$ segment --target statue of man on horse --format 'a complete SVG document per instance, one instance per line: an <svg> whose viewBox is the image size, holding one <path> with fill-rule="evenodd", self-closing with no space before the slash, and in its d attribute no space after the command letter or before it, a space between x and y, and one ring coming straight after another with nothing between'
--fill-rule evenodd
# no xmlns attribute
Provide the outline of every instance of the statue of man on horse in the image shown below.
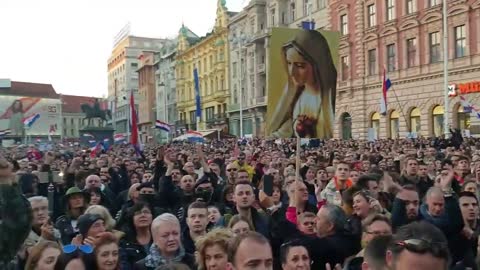
<svg viewBox="0 0 480 270"><path fill-rule="evenodd" d="M84 114L85 112L85 116L83 120L82 121L82 125L86 119L87 121L88 119L88 125L89 127L92 123L92 119L98 118L101 120L100 125L101 126L105 126L108 120L112 118L111 112L109 109L103 110L100 108L100 104L98 99L95 99L93 106L92 106L88 104L81 104L81 109Z"/></svg>

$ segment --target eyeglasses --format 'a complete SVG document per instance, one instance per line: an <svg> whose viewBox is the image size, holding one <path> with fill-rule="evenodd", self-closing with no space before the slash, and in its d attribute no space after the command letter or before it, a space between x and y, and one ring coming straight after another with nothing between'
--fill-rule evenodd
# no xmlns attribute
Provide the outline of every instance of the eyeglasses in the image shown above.
<svg viewBox="0 0 480 270"><path fill-rule="evenodd" d="M448 254L448 248L446 243L431 242L423 239L409 239L397 242L396 245L397 246L404 248L412 252L417 253L423 254L428 252L432 254L433 256L438 257L446 257Z"/></svg>
<svg viewBox="0 0 480 270"><path fill-rule="evenodd" d="M387 231L366 231L367 234L371 234L376 236L380 236L380 235L384 236L391 235L391 232Z"/></svg>
<svg viewBox="0 0 480 270"><path fill-rule="evenodd" d="M235 168L230 168L232 169L227 169L228 172L233 171L237 171L237 169Z"/></svg>
<svg viewBox="0 0 480 270"><path fill-rule="evenodd" d="M63 247L63 251L65 254L69 254L75 252L76 250L80 250L82 252L86 254L90 254L93 253L93 247L89 245L82 245L78 246L71 244L70 244Z"/></svg>

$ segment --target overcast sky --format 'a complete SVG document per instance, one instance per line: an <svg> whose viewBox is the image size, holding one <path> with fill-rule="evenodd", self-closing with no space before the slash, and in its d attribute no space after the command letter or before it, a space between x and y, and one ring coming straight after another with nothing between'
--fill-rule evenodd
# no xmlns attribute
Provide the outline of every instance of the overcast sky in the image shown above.
<svg viewBox="0 0 480 270"><path fill-rule="evenodd" d="M102 96L107 94L107 61L112 49L114 36L130 21L132 35L163 38L175 36L183 23L198 35L203 35L212 28L214 24L217 0L20 0L0 0L0 78L8 78L15 81L46 83L52 84L58 93L77 95ZM226 0L228 9L232 11L239 11L249 0Z"/></svg>

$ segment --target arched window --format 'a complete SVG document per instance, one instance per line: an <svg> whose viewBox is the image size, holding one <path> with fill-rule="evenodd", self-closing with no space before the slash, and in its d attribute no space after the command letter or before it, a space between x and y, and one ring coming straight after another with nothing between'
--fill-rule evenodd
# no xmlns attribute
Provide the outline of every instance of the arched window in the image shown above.
<svg viewBox="0 0 480 270"><path fill-rule="evenodd" d="M441 136L444 132L444 107L439 105L438 105L436 106L435 106L432 112L433 128L433 135L439 137L437 136Z"/></svg>
<svg viewBox="0 0 480 270"><path fill-rule="evenodd" d="M375 131L375 139L377 139L379 138L380 130L380 114L377 112L376 112L372 114L371 119L371 123L370 128L373 128Z"/></svg>
<svg viewBox="0 0 480 270"><path fill-rule="evenodd" d="M471 124L470 115L471 111L465 110L464 106L460 105L457 111L457 127L455 128L459 128L461 130L469 130L470 128L470 122Z"/></svg>
<svg viewBox="0 0 480 270"><path fill-rule="evenodd" d="M398 111L395 110L390 113L390 138L392 138L393 139L398 137L399 133L399 118L400 116Z"/></svg>
<svg viewBox="0 0 480 270"><path fill-rule="evenodd" d="M420 109L416 108L415 108L411 110L410 115L410 132L415 133L419 133L421 129L420 120Z"/></svg>
<svg viewBox="0 0 480 270"><path fill-rule="evenodd" d="M352 121L351 117L349 113L343 113L341 117L341 123L342 135L342 139L347 140L352 138Z"/></svg>

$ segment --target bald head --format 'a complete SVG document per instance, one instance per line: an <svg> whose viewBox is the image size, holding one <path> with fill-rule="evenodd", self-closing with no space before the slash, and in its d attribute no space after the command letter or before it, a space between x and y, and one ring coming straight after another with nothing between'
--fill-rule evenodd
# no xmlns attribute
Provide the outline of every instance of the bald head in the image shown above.
<svg viewBox="0 0 480 270"><path fill-rule="evenodd" d="M95 175L89 175L86 179L85 189L86 188L91 188L95 187L97 188L101 188L101 180L99 176Z"/></svg>
<svg viewBox="0 0 480 270"><path fill-rule="evenodd" d="M427 191L426 198L426 203L428 208L428 212L434 217L438 217L442 215L444 212L445 201L444 196L444 192L438 187L432 187Z"/></svg>

